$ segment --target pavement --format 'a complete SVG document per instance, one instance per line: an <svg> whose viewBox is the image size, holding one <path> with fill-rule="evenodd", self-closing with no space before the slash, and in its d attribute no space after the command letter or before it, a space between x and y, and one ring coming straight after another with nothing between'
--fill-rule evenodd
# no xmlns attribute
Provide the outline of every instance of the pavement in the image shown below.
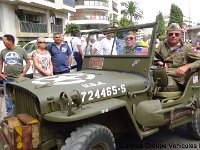
<svg viewBox="0 0 200 150"><path fill-rule="evenodd" d="M0 120L2 120L4 116L5 118L7 115L6 110L6 106L5 108L6 104L5 106L5 100L2 94L0 94ZM0 90L3 90L1 88L3 87L0 87Z"/></svg>
<svg viewBox="0 0 200 150"><path fill-rule="evenodd" d="M4 97L0 97L0 120L2 120L4 116L5 118L7 114L7 112L6 114L5 101Z"/></svg>

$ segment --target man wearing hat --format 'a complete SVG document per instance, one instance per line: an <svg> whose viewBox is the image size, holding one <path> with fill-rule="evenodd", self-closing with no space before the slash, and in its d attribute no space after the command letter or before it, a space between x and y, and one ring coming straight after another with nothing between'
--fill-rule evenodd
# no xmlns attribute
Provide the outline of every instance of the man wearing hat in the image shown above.
<svg viewBox="0 0 200 150"><path fill-rule="evenodd" d="M167 91L169 91L182 90L184 86L185 82L186 74L189 73L189 70L194 69L200 67L200 60L198 60L192 63L188 63L188 59L187 54L192 51L192 47L188 43L184 43L182 40L183 33L180 27L177 23L171 23L167 29L166 38L164 41L160 42L158 46L155 50L158 53L164 58L165 64L164 63L160 61L156 63L165 69L167 73L168 77L168 84Z"/></svg>

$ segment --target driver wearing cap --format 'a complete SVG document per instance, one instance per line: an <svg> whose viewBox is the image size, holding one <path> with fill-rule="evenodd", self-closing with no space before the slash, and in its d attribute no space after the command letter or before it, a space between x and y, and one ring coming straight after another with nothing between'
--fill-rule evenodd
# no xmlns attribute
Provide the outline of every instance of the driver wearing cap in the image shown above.
<svg viewBox="0 0 200 150"><path fill-rule="evenodd" d="M200 65L200 60L198 60L192 63L188 63L188 58L187 56L188 52L192 52L192 48L190 44L182 42L183 33L180 27L177 23L171 23L167 29L166 38L164 41L160 42L158 46L155 50L157 53L161 55L166 63L164 63L160 61L157 62L157 65L159 65L165 69L167 73L168 77L168 87L163 91L171 91L182 90L184 86L186 74L190 71L189 70L198 68Z"/></svg>

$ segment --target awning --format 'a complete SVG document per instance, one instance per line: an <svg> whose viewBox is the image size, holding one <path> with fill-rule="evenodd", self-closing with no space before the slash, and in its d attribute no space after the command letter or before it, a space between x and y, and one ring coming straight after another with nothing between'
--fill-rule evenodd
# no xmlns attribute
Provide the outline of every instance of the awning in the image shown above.
<svg viewBox="0 0 200 150"><path fill-rule="evenodd" d="M34 12L39 12L40 13L47 14L47 10L44 9L31 6L20 4L18 4L18 8L21 9Z"/></svg>

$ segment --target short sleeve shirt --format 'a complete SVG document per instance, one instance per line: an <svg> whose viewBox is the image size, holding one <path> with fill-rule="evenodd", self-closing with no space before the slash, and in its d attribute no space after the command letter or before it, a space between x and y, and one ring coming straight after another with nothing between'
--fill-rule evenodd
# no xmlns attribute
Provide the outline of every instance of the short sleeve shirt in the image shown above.
<svg viewBox="0 0 200 150"><path fill-rule="evenodd" d="M53 57L51 57L53 65L53 72L58 72L56 73L63 72L69 70L68 58L72 53L71 49L67 43L62 43L59 49L55 44L56 43L53 43L52 47L51 56Z"/></svg>
<svg viewBox="0 0 200 150"><path fill-rule="evenodd" d="M100 43L96 45L96 48L98 52L102 51L103 49L103 55L111 55L112 46L113 46L114 39L112 37L109 41L107 38L103 38ZM114 45L112 55L117 55L116 47L116 43L114 43Z"/></svg>
<svg viewBox="0 0 200 150"><path fill-rule="evenodd" d="M39 66L45 70L45 71L50 72L50 66L51 56L49 52L47 51L44 52L46 53L39 53L36 49L33 53L33 57L37 58ZM34 69L33 76L35 78L43 77L43 74L41 73L36 69Z"/></svg>
<svg viewBox="0 0 200 150"><path fill-rule="evenodd" d="M81 45L80 46L82 45L81 40L81 39L77 37L73 37L72 42L71 40L72 44L73 52L79 52L78 47L77 49L77 45Z"/></svg>
<svg viewBox="0 0 200 150"><path fill-rule="evenodd" d="M21 73L22 73L24 69L23 64L23 60L27 60L28 59L28 55L24 49L19 47L15 47L14 49L7 49L7 48L2 50L0 54L0 61L3 61L4 63L4 73L9 77L14 78L18 78Z"/></svg>

